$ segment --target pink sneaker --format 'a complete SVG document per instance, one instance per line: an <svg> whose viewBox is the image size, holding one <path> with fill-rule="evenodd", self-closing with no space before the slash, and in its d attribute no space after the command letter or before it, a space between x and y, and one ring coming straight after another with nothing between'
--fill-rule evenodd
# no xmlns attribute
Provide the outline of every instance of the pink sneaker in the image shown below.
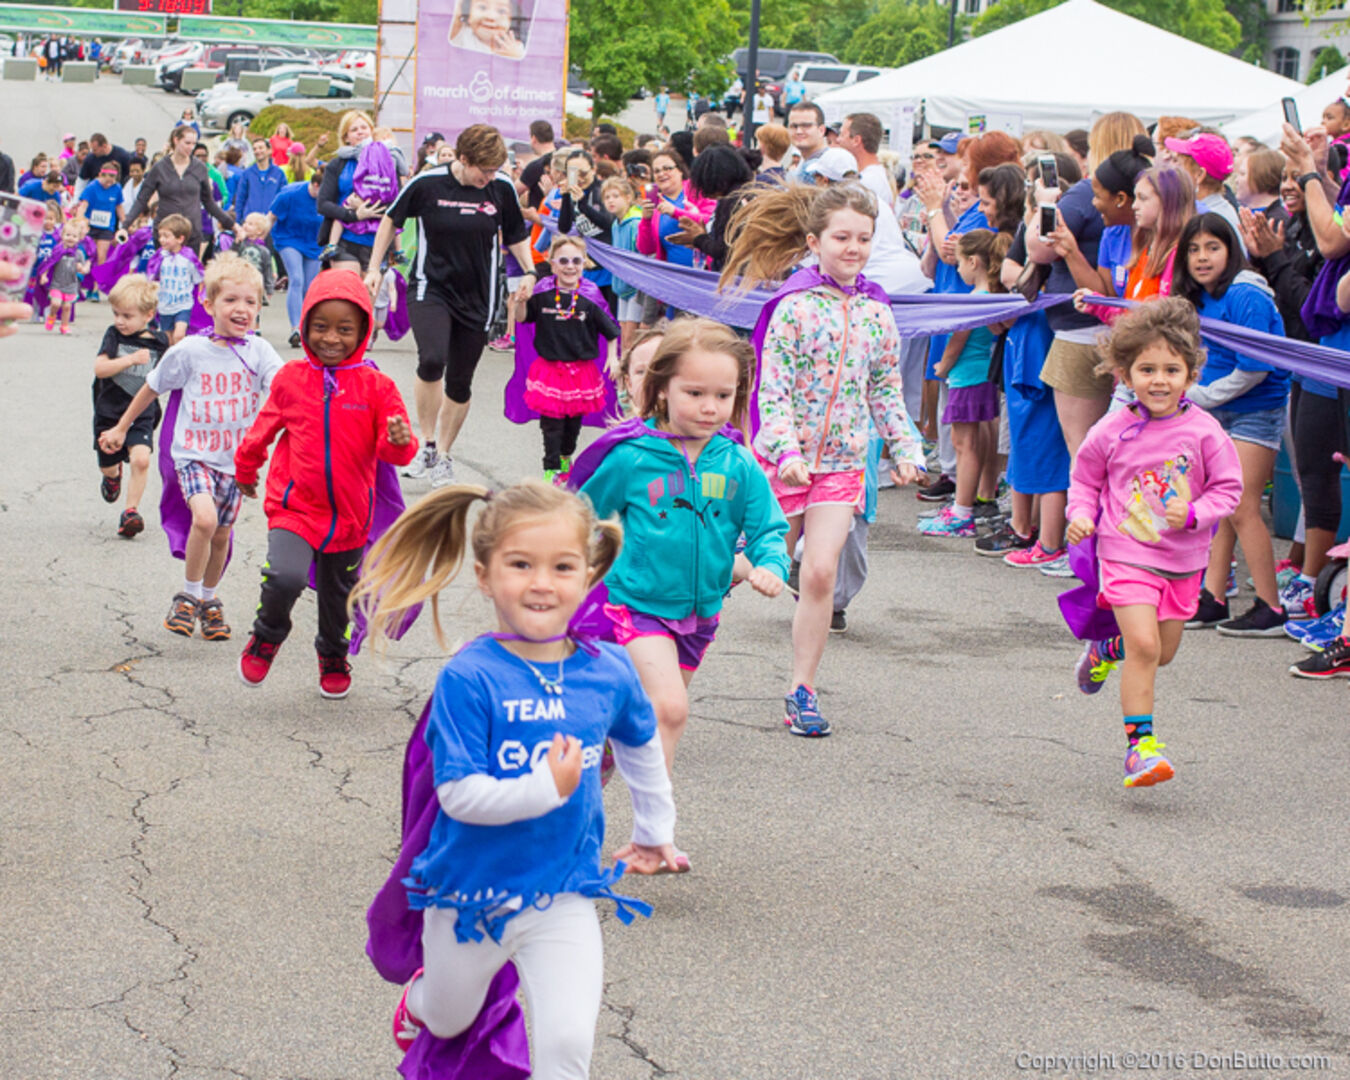
<svg viewBox="0 0 1350 1080"><path fill-rule="evenodd" d="M1052 552L1046 552L1038 541L1030 548L1013 551L1004 556L1004 562L1008 565L1021 568L1038 566L1052 562L1065 553L1062 548Z"/></svg>
<svg viewBox="0 0 1350 1080"><path fill-rule="evenodd" d="M422 975L424 968L419 968L405 986L393 1018L393 1036L401 1051L406 1054L425 1025L412 1014L407 1005L408 995L413 985Z"/></svg>
<svg viewBox="0 0 1350 1080"><path fill-rule="evenodd" d="M59 332L63 335L68 335L72 333L71 327L68 325L60 325Z"/></svg>
<svg viewBox="0 0 1350 1080"><path fill-rule="evenodd" d="M489 342L489 348L499 351L509 351L514 349L515 341L514 336L503 335Z"/></svg>

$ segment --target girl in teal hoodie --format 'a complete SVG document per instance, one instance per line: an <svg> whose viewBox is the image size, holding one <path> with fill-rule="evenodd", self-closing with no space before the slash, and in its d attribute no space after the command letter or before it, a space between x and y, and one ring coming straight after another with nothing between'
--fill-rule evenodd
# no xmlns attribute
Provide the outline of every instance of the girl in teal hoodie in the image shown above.
<svg viewBox="0 0 1350 1080"><path fill-rule="evenodd" d="M669 325L643 381L638 417L608 432L573 464L573 481L590 499L601 518L618 513L625 527L626 545L606 580L610 597L604 611L614 625L616 640L627 647L656 712L668 769L688 717L687 687L715 633L723 601L730 584L739 536L744 532L751 587L771 598L782 592L789 564L785 541L788 524L763 473L739 432L748 403L753 352L748 344L716 321L690 318Z"/></svg>

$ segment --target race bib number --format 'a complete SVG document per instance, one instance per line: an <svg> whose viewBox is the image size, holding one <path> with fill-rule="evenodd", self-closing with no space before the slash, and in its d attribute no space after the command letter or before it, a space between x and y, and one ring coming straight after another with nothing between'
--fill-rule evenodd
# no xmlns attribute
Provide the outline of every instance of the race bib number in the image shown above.
<svg viewBox="0 0 1350 1080"><path fill-rule="evenodd" d="M90 215L90 222L92 227L104 229L111 228L112 224L112 211L104 209L92 211Z"/></svg>

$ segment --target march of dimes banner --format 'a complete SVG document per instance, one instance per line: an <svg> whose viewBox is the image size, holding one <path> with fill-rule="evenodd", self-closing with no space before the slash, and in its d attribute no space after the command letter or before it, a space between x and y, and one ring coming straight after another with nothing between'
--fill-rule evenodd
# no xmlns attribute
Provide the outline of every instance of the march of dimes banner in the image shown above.
<svg viewBox="0 0 1350 1080"><path fill-rule="evenodd" d="M439 132L452 142L459 131L474 123L488 123L498 128L507 141L527 141L529 124L536 119L547 119L561 136L564 111L565 65L567 38L567 0L420 0L417 17L415 139L418 144L431 132Z"/></svg>

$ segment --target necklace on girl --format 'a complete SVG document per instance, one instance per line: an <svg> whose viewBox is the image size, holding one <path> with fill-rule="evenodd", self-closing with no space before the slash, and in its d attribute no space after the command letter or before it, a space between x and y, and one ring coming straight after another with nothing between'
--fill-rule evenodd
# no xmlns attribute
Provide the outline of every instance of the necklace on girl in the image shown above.
<svg viewBox="0 0 1350 1080"><path fill-rule="evenodd" d="M528 667L538 680L542 689L546 694L561 695L565 675L564 666L567 656L559 657L557 676L549 679L534 663L515 652L515 655ZM573 636L569 634L563 634L543 639L531 639L521 635L501 633L491 633L486 635L498 641L525 641L534 644L540 644L566 640ZM578 641L578 647L586 647Z"/></svg>
<svg viewBox="0 0 1350 1080"><path fill-rule="evenodd" d="M575 317L578 293L574 290L570 295L570 301L569 305L565 310L562 306L561 293L555 286L555 307L557 318L561 320L569 320Z"/></svg>

